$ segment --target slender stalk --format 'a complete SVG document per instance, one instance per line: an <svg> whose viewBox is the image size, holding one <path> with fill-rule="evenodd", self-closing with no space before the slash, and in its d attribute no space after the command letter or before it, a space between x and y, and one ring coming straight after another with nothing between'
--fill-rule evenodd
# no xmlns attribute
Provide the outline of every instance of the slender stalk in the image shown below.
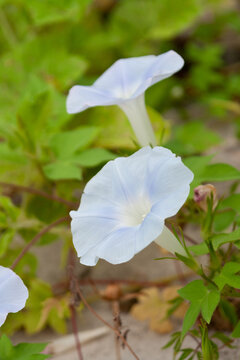
<svg viewBox="0 0 240 360"><path fill-rule="evenodd" d="M71 314L71 319L72 327L74 335L76 348L79 360L83 360L82 350L81 349L81 345L78 333L77 319L76 306L76 294L77 296L76 289L76 285L77 281L76 280L74 271L75 269L75 255L73 249L71 248L69 252L68 261L68 266L67 271L68 269L69 284L69 288L72 295L72 298L69 307Z"/></svg>
<svg viewBox="0 0 240 360"><path fill-rule="evenodd" d="M42 236L48 232L53 228L58 225L69 220L69 216L65 216L67 217L63 217L55 221L42 229L29 243L25 246L21 252L17 257L13 263L11 267L11 269L14 269L19 262L23 257L29 250Z"/></svg>
<svg viewBox="0 0 240 360"><path fill-rule="evenodd" d="M71 314L71 320L73 332L74 334L76 347L79 360L83 360L83 357L81 349L81 345L78 334L78 330L76 318L77 316L75 306L72 304L70 304L69 307Z"/></svg>
<svg viewBox="0 0 240 360"><path fill-rule="evenodd" d="M0 186L5 187L7 187L17 191L20 191L30 193L39 196L64 204L69 207L75 207L78 205L74 202L72 202L64 199L56 195L50 194L45 192L41 190L30 187L23 186L11 183L1 182L0 181Z"/></svg>
<svg viewBox="0 0 240 360"><path fill-rule="evenodd" d="M88 303L82 293L77 283L77 292L84 304L92 314L108 327L113 331L115 332L115 333L122 341L129 350L136 360L140 360L139 358L130 346L127 341L121 333L99 315Z"/></svg>
<svg viewBox="0 0 240 360"><path fill-rule="evenodd" d="M120 311L119 302L117 301L113 301L112 304L112 309L114 321L114 326L116 330L120 332L121 321L120 320ZM119 338L116 334L115 337L115 342L116 358L117 360L121 360L121 358L120 345Z"/></svg>

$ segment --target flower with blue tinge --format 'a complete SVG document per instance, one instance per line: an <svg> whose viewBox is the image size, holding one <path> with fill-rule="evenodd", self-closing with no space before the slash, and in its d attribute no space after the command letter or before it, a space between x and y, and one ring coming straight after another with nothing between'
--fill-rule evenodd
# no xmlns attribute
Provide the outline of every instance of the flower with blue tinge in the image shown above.
<svg viewBox="0 0 240 360"><path fill-rule="evenodd" d="M0 266L0 327L5 321L8 313L15 313L19 311L24 308L26 301L28 297L28 291L26 287L21 279L15 272L8 268Z"/></svg>
<svg viewBox="0 0 240 360"><path fill-rule="evenodd" d="M162 80L169 77L182 68L184 61L175 51L172 50L157 56L153 55L121 59L117 61L98 78L92 86L82 86L76 85L71 89L67 98L67 111L70 113L77 113L94 106L118 105L124 111L128 118L139 142L140 146L152 145L156 145L156 140L147 112L145 104L144 93L149 87Z"/></svg>
<svg viewBox="0 0 240 360"><path fill-rule="evenodd" d="M176 157L170 150L162 147L153 147L147 146L128 157L121 157L107 163L87 184L84 190L78 210L69 212L72 218L71 226L73 237L73 243L82 264L93 266L101 258L113 264L125 263L147 246L154 241L171 252L185 254L184 249L168 228L164 225L166 219L176 214L184 203L188 196L190 184L193 179L193 174L182 162L180 157Z"/></svg>

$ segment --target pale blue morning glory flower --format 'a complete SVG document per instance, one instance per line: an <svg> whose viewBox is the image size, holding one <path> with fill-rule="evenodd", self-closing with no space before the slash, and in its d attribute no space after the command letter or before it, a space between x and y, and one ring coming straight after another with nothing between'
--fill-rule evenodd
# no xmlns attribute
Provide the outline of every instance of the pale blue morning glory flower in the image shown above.
<svg viewBox="0 0 240 360"><path fill-rule="evenodd" d="M138 140L141 146L152 145L156 145L156 140L145 106L144 94L147 89L154 84L164 79L169 77L182 68L184 61L176 52L172 50L157 56L153 55L123 59L117 61L97 79L92 86L74 86L70 91L67 100L67 111L70 113L77 113L94 106L118 105L126 114L130 122Z"/></svg>
<svg viewBox="0 0 240 360"><path fill-rule="evenodd" d="M193 174L182 162L180 157L176 157L170 150L162 147L156 147L152 148L148 146L141 149L129 157L121 157L109 162L89 181L84 190L78 211L70 211L72 219L71 227L73 236L73 242L82 264L94 266L100 257L113 264L123 263L129 260L153 241L170 251L184 254L184 250L178 241L164 225L165 219L175 215L184 203L189 193L189 186L193 178Z"/></svg>
<svg viewBox="0 0 240 360"><path fill-rule="evenodd" d="M5 321L8 313L15 313L21 310L25 305L26 301L28 297L28 291L26 287L21 279L15 272L8 268L0 266L0 327Z"/></svg>

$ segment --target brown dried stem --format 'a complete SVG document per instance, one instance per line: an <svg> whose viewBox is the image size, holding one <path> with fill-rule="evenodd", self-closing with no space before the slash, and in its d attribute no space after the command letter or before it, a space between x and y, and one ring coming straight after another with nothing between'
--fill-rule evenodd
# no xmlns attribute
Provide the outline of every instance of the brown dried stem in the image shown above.
<svg viewBox="0 0 240 360"><path fill-rule="evenodd" d="M121 339L123 343L129 350L136 360L140 360L139 358L130 346L125 338L121 333L120 331L116 329L99 315L88 303L82 293L78 284L77 285L77 292L84 304L93 315L97 318L109 328Z"/></svg>
<svg viewBox="0 0 240 360"><path fill-rule="evenodd" d="M73 249L71 248L69 252L68 261L68 267L69 287L72 297L69 307L71 314L71 319L72 327L75 339L75 343L78 356L79 360L83 360L83 356L82 353L80 340L78 334L77 318L76 307L77 298L76 285L77 282L75 276L74 272L75 266L75 259L74 254L75 256Z"/></svg>

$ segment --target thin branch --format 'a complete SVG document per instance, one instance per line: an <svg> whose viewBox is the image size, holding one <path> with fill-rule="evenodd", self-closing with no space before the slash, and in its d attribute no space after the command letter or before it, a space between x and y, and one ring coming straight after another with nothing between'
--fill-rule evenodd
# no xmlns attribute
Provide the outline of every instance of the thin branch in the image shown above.
<svg viewBox="0 0 240 360"><path fill-rule="evenodd" d="M118 279L91 279L87 278L85 279L80 279L78 282L80 286L93 286L93 282L96 285L101 285L105 286L111 284L119 284L123 285L143 288L144 287L156 287L161 288L175 281L179 280L179 276L178 275L175 275L168 277L161 279L163 280L155 281L140 281L136 280ZM58 293L64 291L69 288L67 287L69 286L69 282L65 280L65 281L60 282L53 285L53 289ZM187 273L183 273L182 277L186 279L192 276L193 276L193 272L185 272ZM95 286L94 292L98 295L98 291L96 291L96 287Z"/></svg>
<svg viewBox="0 0 240 360"><path fill-rule="evenodd" d="M83 286L87 285L91 285L93 282L97 285L119 284L120 284L132 286L147 287L164 287L168 284L179 279L179 275L175 275L173 276L168 277L161 279L163 280L155 281L140 281L136 280L120 279L83 279L79 280L79 285ZM187 278L192 276L193 272L182 273L182 278Z"/></svg>
<svg viewBox="0 0 240 360"><path fill-rule="evenodd" d="M79 360L83 360L83 357L81 349L81 345L78 334L78 330L76 318L77 316L75 306L72 304L70 304L69 307L71 314L71 320L73 332L74 333L75 343L78 355Z"/></svg>
<svg viewBox="0 0 240 360"><path fill-rule="evenodd" d="M83 356L82 353L80 340L78 334L77 317L76 308L77 296L76 285L77 281L76 280L74 271L75 267L75 259L73 249L71 248L69 252L68 259L68 268L67 266L69 281L69 289L71 293L72 297L70 301L69 308L71 313L71 317L72 327L75 339L75 343L78 356L79 360L83 360Z"/></svg>
<svg viewBox="0 0 240 360"><path fill-rule="evenodd" d="M114 322L114 326L117 331L120 332L121 323L120 314L120 310L119 301L113 301L112 304L112 309ZM119 336L115 335L115 342L116 358L117 360L121 360L120 344L119 340Z"/></svg>
<svg viewBox="0 0 240 360"><path fill-rule="evenodd" d="M41 190L30 187L23 186L15 184L3 182L0 182L0 186L7 187L17 191L21 191L30 193L36 195L46 198L50 200L56 201L60 203L64 204L69 207L74 207L74 209L77 205L77 203L66 200L56 195L50 194L47 193Z"/></svg>
<svg viewBox="0 0 240 360"><path fill-rule="evenodd" d="M13 263L11 267L13 270L22 258L29 250L42 236L48 232L53 228L58 225L69 220L70 219L69 216L65 216L55 221L42 229L29 243L25 246L21 252L17 257Z"/></svg>
<svg viewBox="0 0 240 360"><path fill-rule="evenodd" d="M84 304L92 314L108 327L113 331L115 332L115 333L122 341L129 350L136 360L140 360L139 358L130 346L127 341L121 333L105 320L89 305L82 293L77 283L77 292Z"/></svg>

